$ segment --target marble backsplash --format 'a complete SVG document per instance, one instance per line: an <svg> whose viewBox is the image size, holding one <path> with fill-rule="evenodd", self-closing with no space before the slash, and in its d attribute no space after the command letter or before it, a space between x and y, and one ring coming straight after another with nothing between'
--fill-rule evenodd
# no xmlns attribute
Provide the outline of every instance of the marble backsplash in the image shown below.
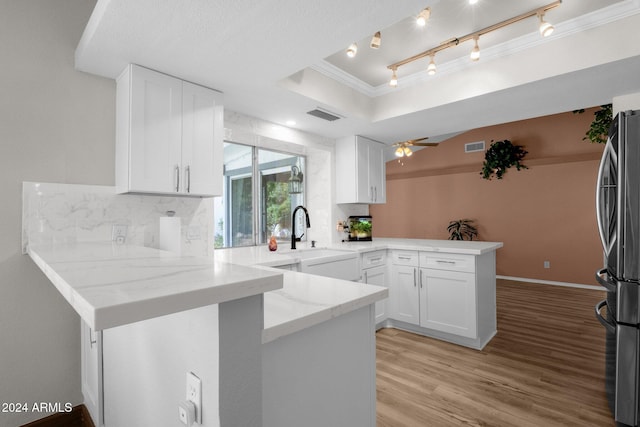
<svg viewBox="0 0 640 427"><path fill-rule="evenodd" d="M176 217L181 218L181 246L183 255L200 256L213 256L213 198L176 197L148 195L116 194L115 187L67 184L23 182L22 248L25 253L29 244L51 244L111 240L113 225L127 225L126 243L135 245L158 248L159 234L159 218L166 215L166 211L174 211Z"/></svg>

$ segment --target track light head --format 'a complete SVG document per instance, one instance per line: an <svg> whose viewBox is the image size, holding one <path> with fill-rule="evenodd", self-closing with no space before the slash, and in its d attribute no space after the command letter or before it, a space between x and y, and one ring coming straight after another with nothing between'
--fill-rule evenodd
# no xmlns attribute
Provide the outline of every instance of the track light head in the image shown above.
<svg viewBox="0 0 640 427"><path fill-rule="evenodd" d="M371 40L370 47L374 49L379 49L381 44L381 32L379 31L375 33Z"/></svg>
<svg viewBox="0 0 640 427"><path fill-rule="evenodd" d="M436 65L434 61L434 55L431 55L431 58L429 64L427 68L427 73L430 75L434 75L436 72Z"/></svg>
<svg viewBox="0 0 640 427"><path fill-rule="evenodd" d="M430 17L430 8L428 7L424 9L417 15L416 20L416 24L419 26L424 27L429 19Z"/></svg>
<svg viewBox="0 0 640 427"><path fill-rule="evenodd" d="M554 26L548 22L543 19L544 17L544 12L538 14L539 20L539 30L540 34L544 37L551 35L554 30Z"/></svg>
<svg viewBox="0 0 640 427"><path fill-rule="evenodd" d="M347 56L351 58L355 57L357 53L357 45L356 43L352 43L348 48L346 51Z"/></svg>
<svg viewBox="0 0 640 427"><path fill-rule="evenodd" d="M398 83L398 81L395 68L393 71L392 76L389 82L389 85L394 88L397 87Z"/></svg>
<svg viewBox="0 0 640 427"><path fill-rule="evenodd" d="M470 54L470 59L473 61L478 61L480 58L480 51L479 47L478 42L479 37L475 36L474 39L475 44Z"/></svg>

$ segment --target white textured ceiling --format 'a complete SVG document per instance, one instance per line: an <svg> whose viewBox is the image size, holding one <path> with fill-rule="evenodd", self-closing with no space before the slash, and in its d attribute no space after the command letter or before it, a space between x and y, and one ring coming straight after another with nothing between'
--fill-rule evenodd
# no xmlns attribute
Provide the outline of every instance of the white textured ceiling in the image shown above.
<svg viewBox="0 0 640 427"><path fill-rule="evenodd" d="M459 36L551 2L546 0L480 0L473 8L464 0L404 0L400 1L342 0L99 0L76 51L76 68L114 79L128 63L135 63L223 91L227 109L281 124L292 118L299 129L334 138L359 133L387 143L428 135L436 140L467 129L610 102L613 96L640 91L640 47L636 41L640 15L640 0L566 0L557 8L548 12L547 19L557 25L555 34L541 43L532 19L480 38L481 60L471 65L466 57L472 45L453 48L437 54L438 74L428 81L420 70L425 64L399 69L401 87L391 92L384 82L390 77L385 65L432 47L449 38ZM417 32L410 17L428 5L432 10L432 20L422 32ZM335 122L326 122L304 113L319 106L346 117ZM383 33L382 48L376 52L368 48L368 39L379 29ZM342 52L352 41L359 41L359 55L347 62Z"/></svg>

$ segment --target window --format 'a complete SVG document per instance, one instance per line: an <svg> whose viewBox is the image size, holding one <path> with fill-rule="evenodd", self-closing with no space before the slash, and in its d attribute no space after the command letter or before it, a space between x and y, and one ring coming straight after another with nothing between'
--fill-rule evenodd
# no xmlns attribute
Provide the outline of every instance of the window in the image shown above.
<svg viewBox="0 0 640 427"><path fill-rule="evenodd" d="M280 242L291 239L291 220L292 212L295 207L304 203L304 174L305 158L294 154L275 151L233 143L224 142L224 179L223 196L215 199L214 205L215 225L215 248L257 245L266 243L272 235Z"/></svg>

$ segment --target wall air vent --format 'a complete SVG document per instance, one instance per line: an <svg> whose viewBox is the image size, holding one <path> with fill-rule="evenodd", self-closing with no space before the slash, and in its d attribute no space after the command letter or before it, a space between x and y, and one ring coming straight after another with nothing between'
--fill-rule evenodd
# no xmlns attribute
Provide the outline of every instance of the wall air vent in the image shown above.
<svg viewBox="0 0 640 427"><path fill-rule="evenodd" d="M479 142L475 142L467 143L465 145L465 153L479 152L485 150L485 142L483 141L477 141Z"/></svg>
<svg viewBox="0 0 640 427"><path fill-rule="evenodd" d="M323 119L329 121L334 121L344 117L334 113L318 108L315 109L307 112L307 114Z"/></svg>

